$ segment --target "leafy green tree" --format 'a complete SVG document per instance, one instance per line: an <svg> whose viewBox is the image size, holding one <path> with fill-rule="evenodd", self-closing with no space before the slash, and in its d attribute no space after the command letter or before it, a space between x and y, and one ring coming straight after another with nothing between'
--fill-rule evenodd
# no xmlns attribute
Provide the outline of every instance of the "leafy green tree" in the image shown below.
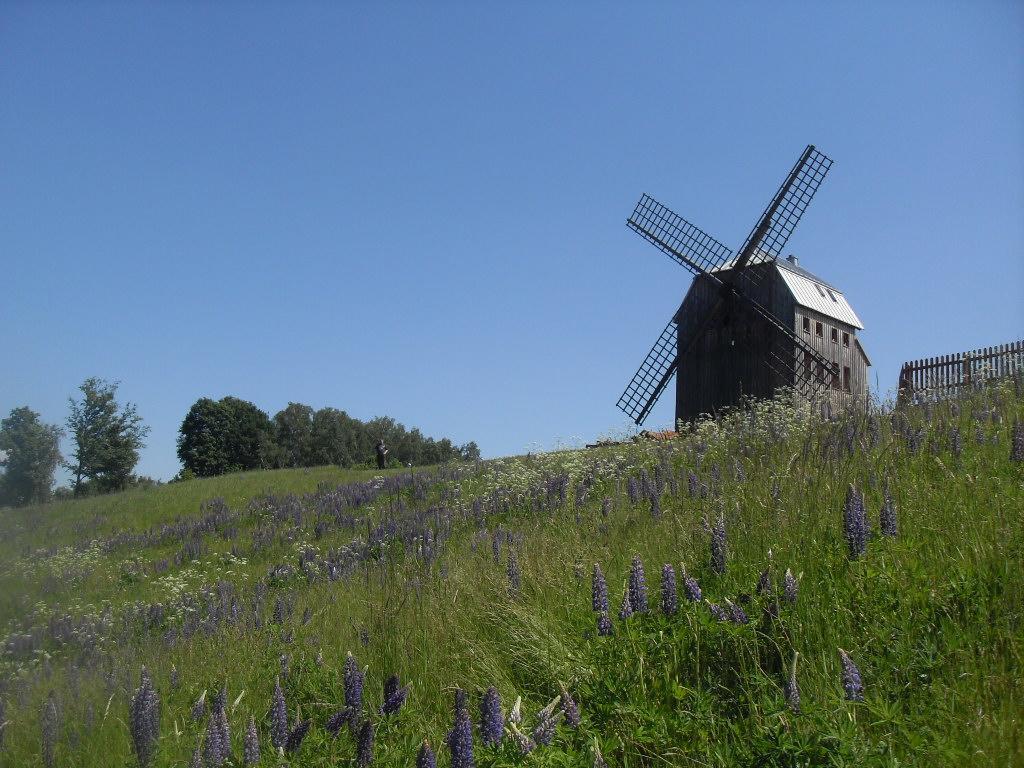
<svg viewBox="0 0 1024 768"><path fill-rule="evenodd" d="M312 435L313 409L307 405L290 402L287 407L274 415L274 421L277 444L282 451L277 464L284 467L295 467L310 466L312 458Z"/></svg>
<svg viewBox="0 0 1024 768"><path fill-rule="evenodd" d="M177 441L177 454L184 468L195 476L206 477L222 474L229 471L230 463L227 440L231 427L231 417L222 401L215 401L209 398L202 398L193 404L181 424Z"/></svg>
<svg viewBox="0 0 1024 768"><path fill-rule="evenodd" d="M44 502L50 498L55 471L61 459L59 444L62 431L58 426L41 423L39 414L26 407L20 407L12 410L7 418L0 421L0 464L5 470L0 479L0 503L19 505Z"/></svg>
<svg viewBox="0 0 1024 768"><path fill-rule="evenodd" d="M275 441L274 426L267 414L252 403L229 395L220 401L228 416L230 424L230 430L227 443L228 460L234 471L273 467L277 447Z"/></svg>
<svg viewBox="0 0 1024 768"><path fill-rule="evenodd" d="M144 425L133 404L128 403L122 408L116 401L117 384L93 377L85 380L79 388L82 394L80 402L69 397L70 413L66 423L74 444L72 460L64 464L74 476L74 494L79 496L90 486L101 492L123 489L129 482L150 428Z"/></svg>
<svg viewBox="0 0 1024 768"><path fill-rule="evenodd" d="M313 414L311 429L311 462L315 465L333 464L344 467L351 466L354 462L355 451L359 437L358 433L361 423L350 417L343 411L333 408L323 408Z"/></svg>

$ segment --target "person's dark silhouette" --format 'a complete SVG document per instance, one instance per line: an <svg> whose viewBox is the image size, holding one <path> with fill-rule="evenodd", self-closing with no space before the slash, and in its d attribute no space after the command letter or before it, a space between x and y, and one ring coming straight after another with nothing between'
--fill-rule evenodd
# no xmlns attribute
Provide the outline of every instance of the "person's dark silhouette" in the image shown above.
<svg viewBox="0 0 1024 768"><path fill-rule="evenodd" d="M380 439L376 446L377 464L379 469L385 469L385 458L388 452L383 439Z"/></svg>

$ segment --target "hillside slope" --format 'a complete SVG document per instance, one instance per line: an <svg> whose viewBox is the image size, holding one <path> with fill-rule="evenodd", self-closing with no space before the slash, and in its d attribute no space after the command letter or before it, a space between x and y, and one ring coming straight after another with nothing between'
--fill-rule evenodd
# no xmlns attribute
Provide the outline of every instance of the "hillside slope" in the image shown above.
<svg viewBox="0 0 1024 768"><path fill-rule="evenodd" d="M1011 460L1014 426L1024 415L1020 381L952 403L824 422L775 402L672 441L539 455L381 476L322 470L232 476L18 512L0 521L0 588L6 639L2 665L0 766L243 765L258 741L263 766L413 765L426 738L441 765L636 766L1015 764L1023 759L1021 657L1024 652L1024 462Z"/></svg>

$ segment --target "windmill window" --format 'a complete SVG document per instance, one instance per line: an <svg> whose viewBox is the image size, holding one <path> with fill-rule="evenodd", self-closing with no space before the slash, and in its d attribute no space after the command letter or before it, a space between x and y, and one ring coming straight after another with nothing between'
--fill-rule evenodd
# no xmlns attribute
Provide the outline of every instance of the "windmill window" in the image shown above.
<svg viewBox="0 0 1024 768"><path fill-rule="evenodd" d="M825 294L824 290L821 285L815 283L815 286L821 297L824 298L826 294Z"/></svg>
<svg viewBox="0 0 1024 768"><path fill-rule="evenodd" d="M837 363L833 363L830 368L831 376L831 384L832 388L839 390L840 386L839 367Z"/></svg>
<svg viewBox="0 0 1024 768"><path fill-rule="evenodd" d="M802 320L803 331L810 334L810 318L805 316Z"/></svg>
<svg viewBox="0 0 1024 768"><path fill-rule="evenodd" d="M845 332L842 335L843 342L843 346L848 348L850 345L850 338L849 333Z"/></svg>
<svg viewBox="0 0 1024 768"><path fill-rule="evenodd" d="M846 392L851 392L850 367L844 365L843 370L843 390Z"/></svg>
<svg viewBox="0 0 1024 768"><path fill-rule="evenodd" d="M838 331L836 328L832 328L831 331L831 341L834 343L838 343L839 338L838 337Z"/></svg>
<svg viewBox="0 0 1024 768"><path fill-rule="evenodd" d="M833 302L838 303L838 301L836 297L832 291L828 290L827 292L829 297L830 297Z"/></svg>
<svg viewBox="0 0 1024 768"><path fill-rule="evenodd" d="M815 327L815 332L817 337L823 337L823 326L821 322L816 322Z"/></svg>

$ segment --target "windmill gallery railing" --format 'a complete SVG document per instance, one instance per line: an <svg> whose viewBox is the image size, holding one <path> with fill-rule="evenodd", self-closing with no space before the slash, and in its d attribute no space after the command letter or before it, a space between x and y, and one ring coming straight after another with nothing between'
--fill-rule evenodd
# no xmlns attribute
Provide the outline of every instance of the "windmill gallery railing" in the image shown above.
<svg viewBox="0 0 1024 768"><path fill-rule="evenodd" d="M909 402L926 397L944 397L954 395L965 389L980 385L987 380L1001 378L1024 372L1024 341L1016 341L1008 344L977 349L969 352L905 362L901 369L899 380L899 402Z"/></svg>

